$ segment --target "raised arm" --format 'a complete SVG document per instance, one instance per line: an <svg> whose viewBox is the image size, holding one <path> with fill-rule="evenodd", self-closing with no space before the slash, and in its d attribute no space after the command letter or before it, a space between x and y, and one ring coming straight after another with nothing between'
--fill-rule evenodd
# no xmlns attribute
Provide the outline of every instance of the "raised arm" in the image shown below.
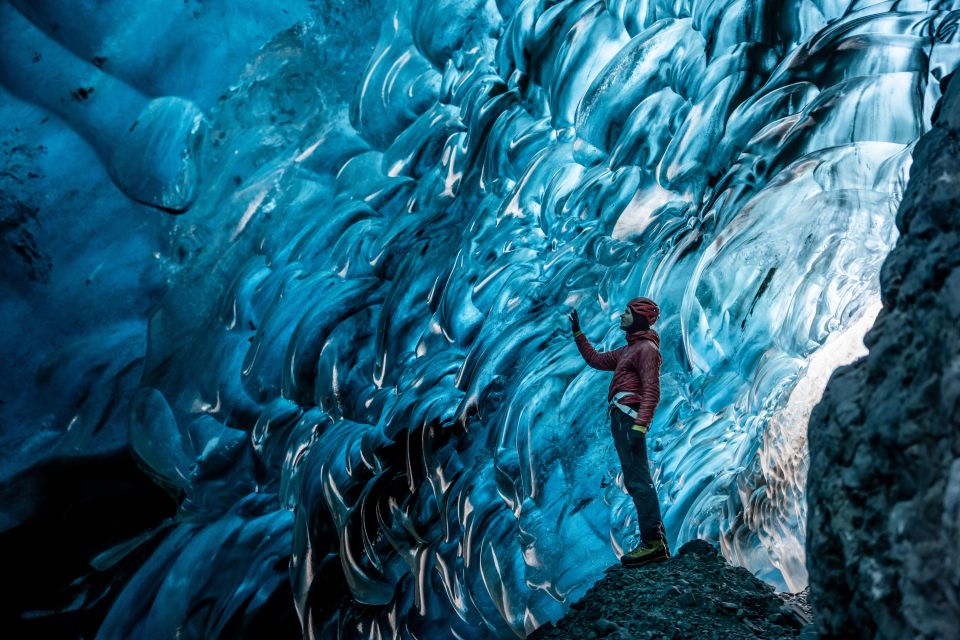
<svg viewBox="0 0 960 640"><path fill-rule="evenodd" d="M579 320L577 311L573 311L570 315L571 326L576 343L582 357L590 367L601 370L606 370L611 371L615 369L621 353L625 347L622 347L612 351L606 352L598 352L583 333L580 329Z"/></svg>
<svg viewBox="0 0 960 640"><path fill-rule="evenodd" d="M586 336L580 331L575 334L576 344L581 355L588 365L593 368L601 370L613 371L616 367L621 353L625 347L622 347L612 351L604 352L598 352L592 345Z"/></svg>
<svg viewBox="0 0 960 640"><path fill-rule="evenodd" d="M637 372L641 382L640 403L637 410L638 414L634 422L639 425L644 425L649 427L653 419L655 410L660 400L660 376L661 356L657 347L651 343L646 343L643 347L636 350L632 357L631 362Z"/></svg>

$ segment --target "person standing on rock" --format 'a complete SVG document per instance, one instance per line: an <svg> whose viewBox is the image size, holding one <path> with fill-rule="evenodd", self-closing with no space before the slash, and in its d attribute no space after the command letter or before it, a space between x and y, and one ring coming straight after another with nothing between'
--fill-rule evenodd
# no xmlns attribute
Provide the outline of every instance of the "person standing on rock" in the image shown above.
<svg viewBox="0 0 960 640"><path fill-rule="evenodd" d="M646 297L638 297L629 301L620 319L620 328L626 332L627 345L608 352L597 352L581 330L577 310L572 311L569 316L573 333L579 352L590 367L614 372L609 388L607 414L610 418L614 443L620 460L626 488L636 507L641 535L641 544L621 558L622 565L634 566L667 559L670 555L660 514L658 499L650 472L646 444L646 436L660 398L660 367L659 334L651 328L659 316L659 309L655 302Z"/></svg>

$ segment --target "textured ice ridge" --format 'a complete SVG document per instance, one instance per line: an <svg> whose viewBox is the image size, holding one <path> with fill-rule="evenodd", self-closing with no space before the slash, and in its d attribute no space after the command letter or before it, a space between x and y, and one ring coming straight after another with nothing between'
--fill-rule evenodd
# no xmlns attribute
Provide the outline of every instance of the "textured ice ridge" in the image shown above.
<svg viewBox="0 0 960 640"><path fill-rule="evenodd" d="M603 414L606 376L585 367L574 347L562 312L578 305L588 336L610 349L623 339L614 319L630 296L649 295L662 306L663 396L649 438L670 544L699 537L718 542L727 558L784 589L806 586L803 549L806 418L833 366L854 356L878 306L878 269L897 236L893 218L908 176L912 145L928 127L940 84L960 57L955 2L503 0L391 2L349 111L313 71L336 52L306 25L274 38L208 118L198 159L201 180L174 235L185 262L151 323L147 366L131 426L132 447L159 480L185 494L179 522L120 596L99 634L106 639L200 628L210 638L235 611L263 602L290 563L297 607L310 637L513 637L559 616L637 535Z"/></svg>

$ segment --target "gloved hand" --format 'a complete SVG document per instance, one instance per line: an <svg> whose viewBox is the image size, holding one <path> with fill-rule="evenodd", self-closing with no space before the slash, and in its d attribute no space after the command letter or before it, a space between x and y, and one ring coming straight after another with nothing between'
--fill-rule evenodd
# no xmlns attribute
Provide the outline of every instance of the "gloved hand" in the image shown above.
<svg viewBox="0 0 960 640"><path fill-rule="evenodd" d="M573 333L577 333L581 330L580 325L579 318L577 310L573 310L568 317L571 323L571 328Z"/></svg>

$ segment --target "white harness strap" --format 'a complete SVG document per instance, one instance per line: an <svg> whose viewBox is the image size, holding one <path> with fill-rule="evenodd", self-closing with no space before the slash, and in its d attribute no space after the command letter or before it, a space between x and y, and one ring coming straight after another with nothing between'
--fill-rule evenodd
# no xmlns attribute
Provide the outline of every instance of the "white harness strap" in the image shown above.
<svg viewBox="0 0 960 640"><path fill-rule="evenodd" d="M610 407L616 407L628 415L635 420L638 416L638 412L626 405L620 403L620 400L631 395L636 395L629 392L617 392L611 400L608 407L608 416L609 414Z"/></svg>

